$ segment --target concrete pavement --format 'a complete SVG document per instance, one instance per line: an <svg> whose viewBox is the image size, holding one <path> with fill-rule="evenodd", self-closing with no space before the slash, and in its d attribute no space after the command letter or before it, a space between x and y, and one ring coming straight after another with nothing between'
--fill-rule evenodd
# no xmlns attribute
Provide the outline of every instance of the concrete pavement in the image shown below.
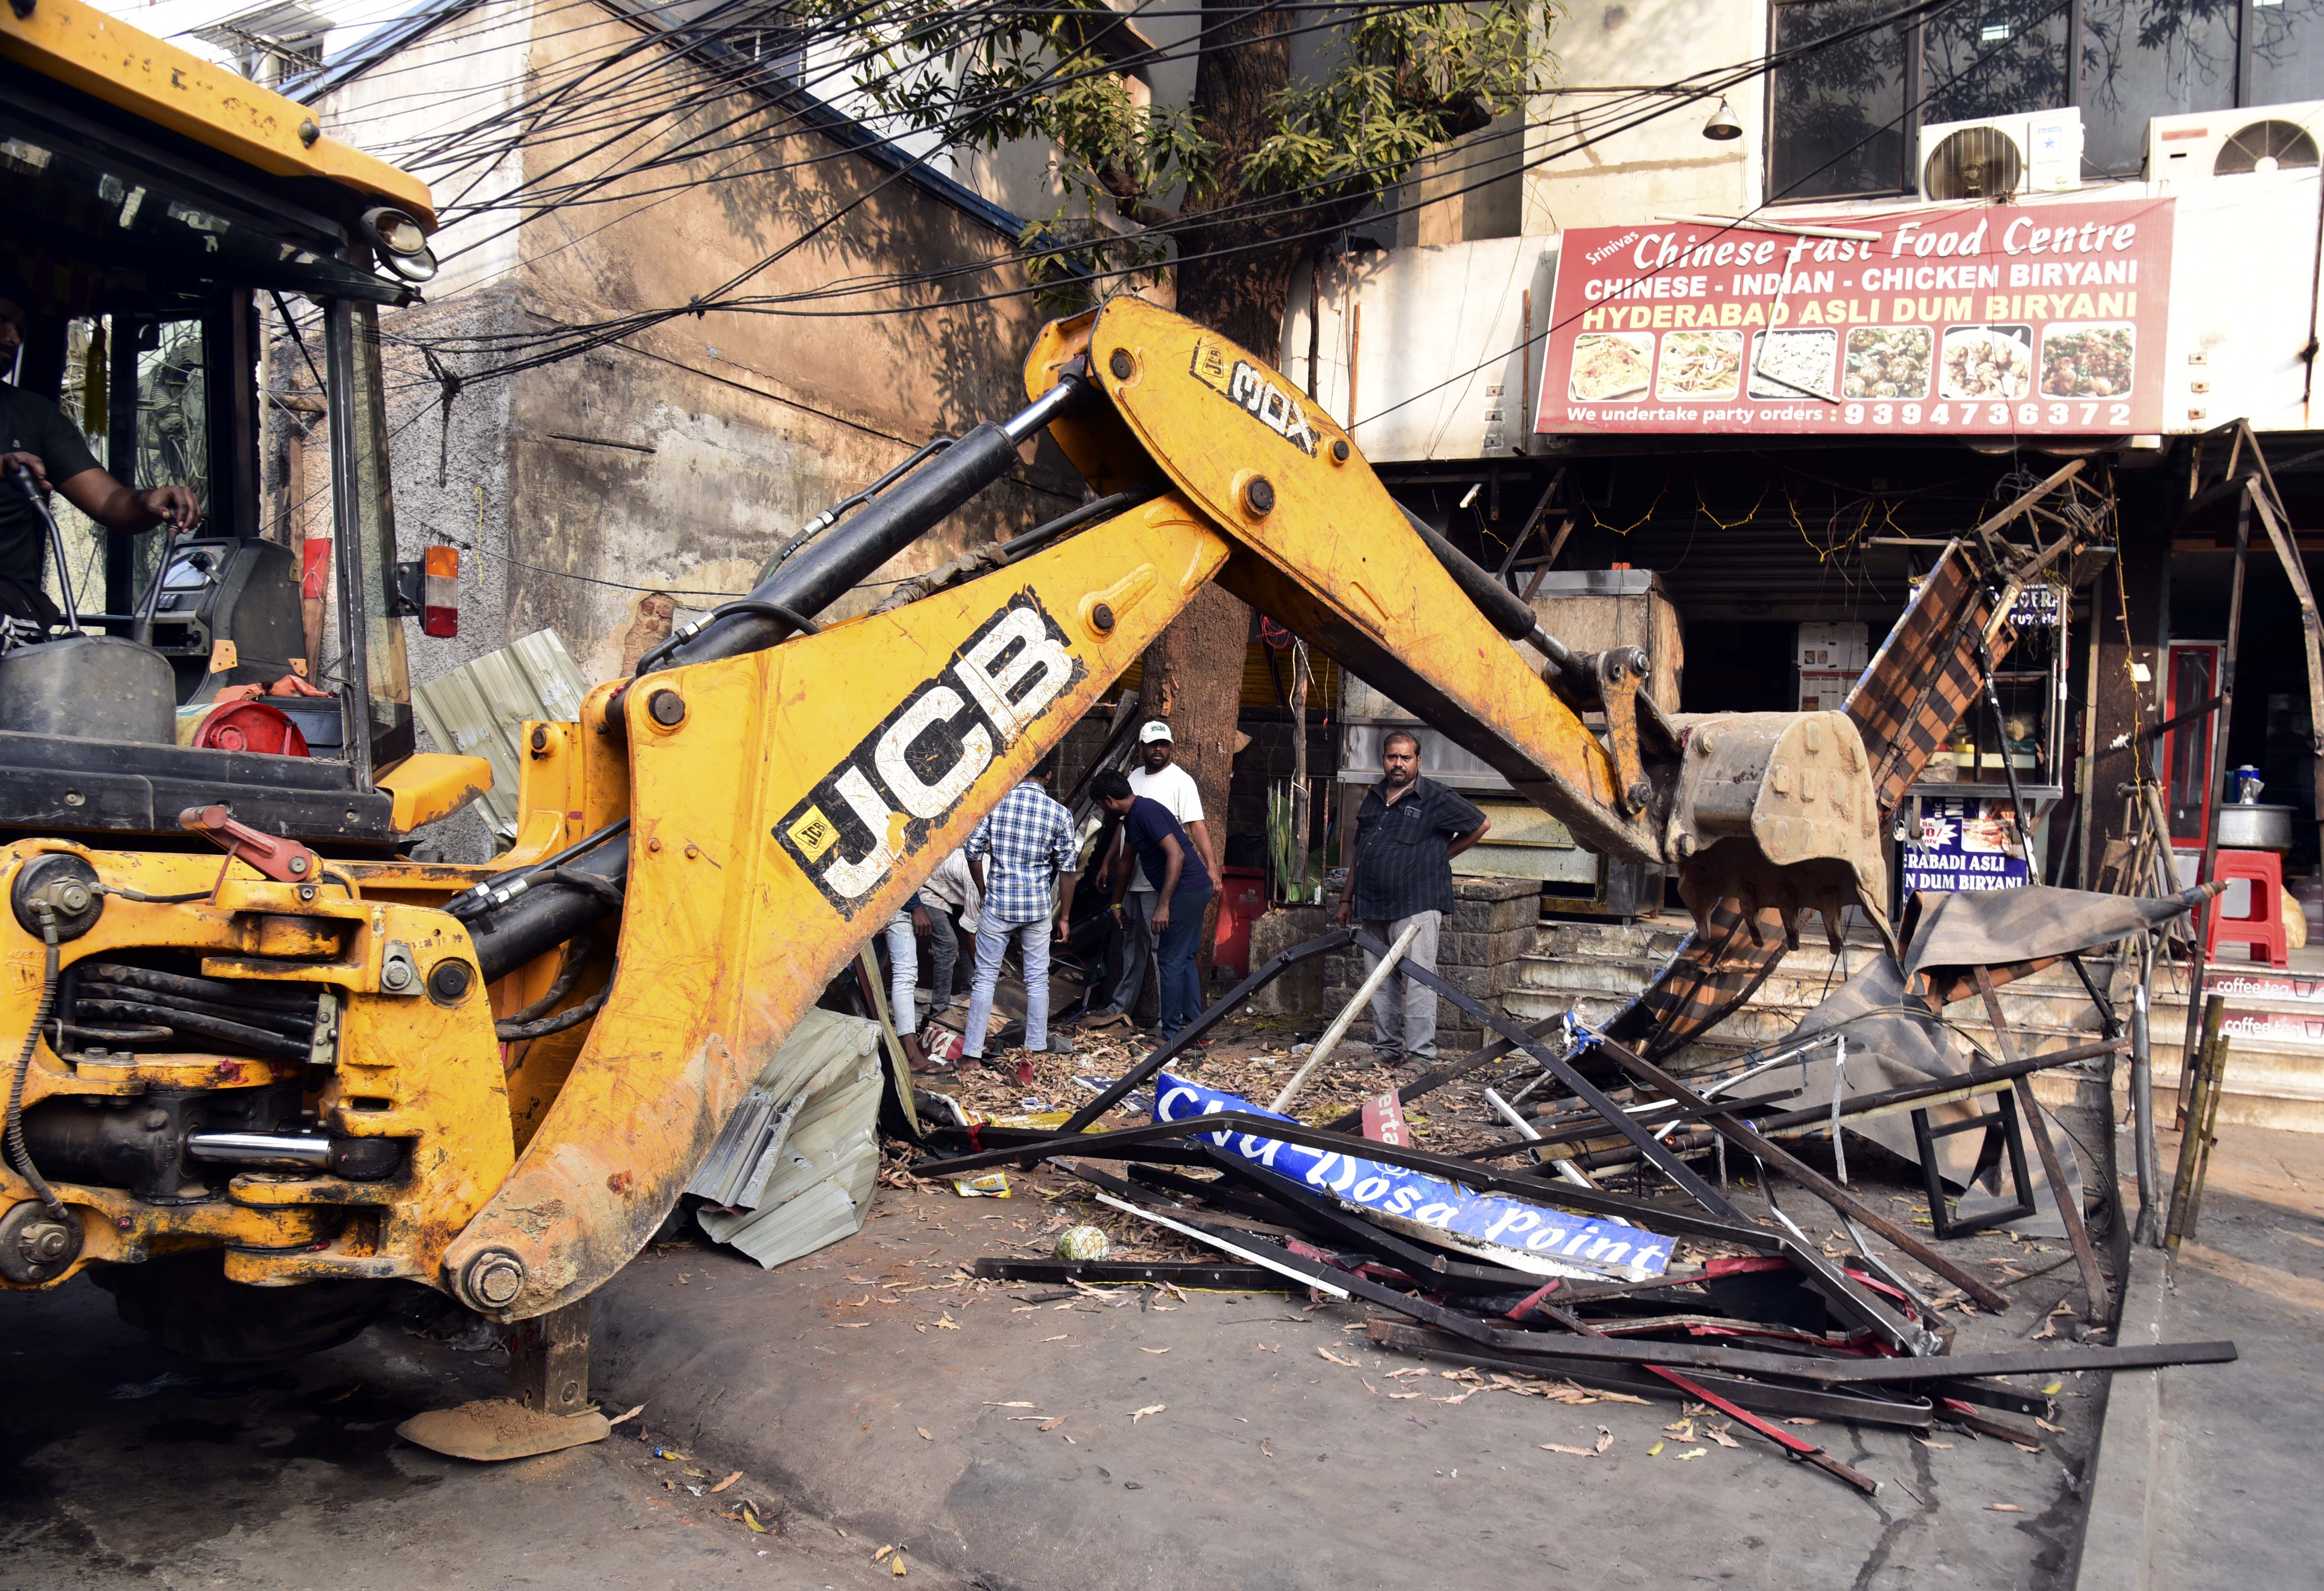
<svg viewBox="0 0 2324 1591"><path fill-rule="evenodd" d="M2311 1586L2324 1578L2324 1526L2312 1466L2314 1413L2324 1395L2324 1136L2226 1125L2214 1147L2197 1240L2183 1244L2174 1264L2155 1250L2138 1251L2119 1341L2233 1338L2240 1348L2237 1363L2118 1374L2111 1390L2076 1583L2088 1591L2165 1591ZM2162 1158L2166 1174L2176 1160L2178 1135L2165 1134Z"/></svg>
<svg viewBox="0 0 2324 1591"><path fill-rule="evenodd" d="M392 1427L410 1412L500 1391L506 1360L496 1349L466 1351L382 1325L340 1349L275 1369L208 1371L174 1359L115 1318L111 1298L83 1280L50 1294L10 1297L0 1327L0 1591L99 1591L229 1585L253 1591L474 1591L530 1586L733 1587L740 1591L860 1591L895 1581L870 1561L872 1545L798 1515L765 1537L718 1514L739 1495L769 1496L753 1478L700 1500L685 1490L709 1464L655 1458L630 1422L605 1443L493 1467L446 1459L401 1442ZM928 1566L910 1584L953 1584Z"/></svg>
<svg viewBox="0 0 2324 1591"><path fill-rule="evenodd" d="M1446 1365L1370 1348L1358 1310L1270 1293L1112 1300L1021 1285L977 1293L950 1281L959 1263L980 1253L1037 1253L1065 1217L1016 1174L1018 1198L1003 1203L886 1189L864 1233L774 1273L689 1244L650 1251L598 1296L604 1390L763 1477L798 1506L987 1586L1155 1588L1410 1586L1569 1580L1608 1586L1997 1587L2055 1585L2080 1531L2074 1476L2086 1463L2096 1378L2065 1377L2058 1437L2043 1455L1942 1429L1925 1446L1902 1433L1826 1424L1811 1433L1886 1486L1868 1500L1738 1430L1739 1448L1671 1436L1674 1403L1568 1405L1445 1380ZM1964 1322L1961 1352L2034 1332L2071 1272L2025 1283L2012 1316ZM1603 1426L1612 1441L1600 1458L1545 1451L1543 1442L1592 1448Z"/></svg>

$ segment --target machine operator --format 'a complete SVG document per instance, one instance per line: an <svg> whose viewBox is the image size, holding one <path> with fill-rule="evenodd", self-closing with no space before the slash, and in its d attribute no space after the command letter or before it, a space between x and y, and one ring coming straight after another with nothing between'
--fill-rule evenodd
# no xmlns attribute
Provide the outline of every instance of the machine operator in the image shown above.
<svg viewBox="0 0 2324 1591"><path fill-rule="evenodd" d="M40 516L23 492L19 469L27 470L40 490L56 489L96 523L115 532L138 532L165 523L180 532L192 529L203 518L202 507L189 487L174 484L133 491L105 470L92 455L79 431L55 405L7 382L0 382L0 614L12 642L41 638L60 616L42 590L48 534ZM14 372L29 319L22 290L0 281L0 373Z"/></svg>

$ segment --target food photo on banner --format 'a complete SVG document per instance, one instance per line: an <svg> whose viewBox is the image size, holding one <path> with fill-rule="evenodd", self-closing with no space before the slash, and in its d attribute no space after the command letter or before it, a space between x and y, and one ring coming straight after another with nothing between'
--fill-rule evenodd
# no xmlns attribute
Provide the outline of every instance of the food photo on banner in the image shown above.
<svg viewBox="0 0 2324 1591"><path fill-rule="evenodd" d="M1790 216L1776 223L1667 222L1568 230L1562 237L1536 423L1540 432L2121 435L2163 429L2162 363L2172 257L2173 201L2170 198L1932 206L1873 215ZM1802 229L1853 233L1850 237L1801 236Z"/></svg>
<svg viewBox="0 0 2324 1591"><path fill-rule="evenodd" d="M1907 895L1923 891L1962 893L2015 887L2028 883L2031 875L2016 836L2011 803L2006 799L1959 798L1921 799L1918 835L1903 847L1903 889Z"/></svg>

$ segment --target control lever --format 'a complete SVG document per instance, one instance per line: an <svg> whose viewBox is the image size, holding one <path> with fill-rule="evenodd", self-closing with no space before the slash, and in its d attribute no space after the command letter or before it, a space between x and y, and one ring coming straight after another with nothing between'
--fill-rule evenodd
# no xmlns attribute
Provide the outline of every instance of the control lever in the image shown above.
<svg viewBox="0 0 2324 1591"><path fill-rule="evenodd" d="M55 563L59 587L63 598L63 615L68 633L80 634L79 611L61 530L44 500L32 468L20 463L9 471L12 481L23 494L45 526Z"/></svg>
<svg viewBox="0 0 2324 1591"><path fill-rule="evenodd" d="M229 860L239 858L272 881L301 885L302 898L310 898L322 869L319 855L296 840L268 835L234 819L225 806L187 808L180 813L180 828L206 837L226 853Z"/></svg>

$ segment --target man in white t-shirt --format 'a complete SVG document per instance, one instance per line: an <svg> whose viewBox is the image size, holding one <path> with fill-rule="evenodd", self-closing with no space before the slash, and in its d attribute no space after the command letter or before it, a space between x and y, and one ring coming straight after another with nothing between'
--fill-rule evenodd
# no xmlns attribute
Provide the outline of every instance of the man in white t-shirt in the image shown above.
<svg viewBox="0 0 2324 1591"><path fill-rule="evenodd" d="M1194 843L1213 881L1223 879L1205 822L1200 795L1194 777L1173 763L1174 741L1168 724L1157 719L1146 722L1139 735L1139 766L1127 776L1133 794L1153 800L1169 810ZM1121 967L1107 1006L1093 1013L1083 1025L1103 1025L1125 1019L1140 994L1157 941L1151 920L1157 884L1145 875L1137 857L1126 848L1117 828L1109 863L1109 879L1120 869L1129 868L1131 877L1121 916Z"/></svg>

